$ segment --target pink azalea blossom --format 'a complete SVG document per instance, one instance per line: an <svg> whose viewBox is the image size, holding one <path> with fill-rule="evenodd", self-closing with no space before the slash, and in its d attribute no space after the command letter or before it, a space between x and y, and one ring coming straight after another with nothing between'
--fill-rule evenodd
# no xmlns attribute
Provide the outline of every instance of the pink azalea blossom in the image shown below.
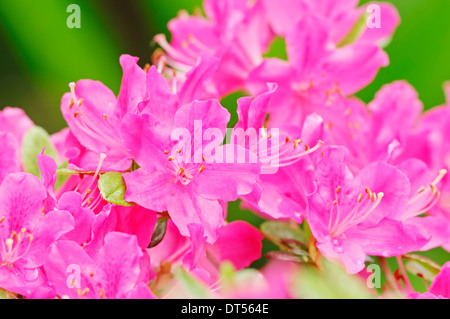
<svg viewBox="0 0 450 319"><path fill-rule="evenodd" d="M403 223L394 219L396 209L403 206L410 191L410 185L406 176L394 167L382 162L375 162L362 169L358 175L354 176L345 165L348 152L344 147L328 147L324 152L323 158L319 161L317 171L317 188L312 194L308 195L308 208L307 219L317 243L317 247L326 258L341 262L349 273L356 273L364 269L365 255L393 256L420 249L425 245L428 241L416 226Z"/></svg>
<svg viewBox="0 0 450 319"><path fill-rule="evenodd" d="M246 205L257 210L262 214L274 218L290 218L300 223L306 207L306 195L314 190L313 184L314 166L309 154L313 154L324 144L321 140L323 133L323 122L320 116L313 114L307 117L302 127L291 125L287 125L277 128L276 134L269 126L266 133L264 129L268 105L274 91L270 91L254 98L246 97L239 99L237 111L240 118L233 131L236 136L244 136L246 132L249 137L249 143L244 139L238 137L231 142L237 143L243 147L248 147L252 153L257 154L262 164L262 168L258 183L254 186L254 190L251 194L243 196Z"/></svg>
<svg viewBox="0 0 450 319"><path fill-rule="evenodd" d="M217 232L223 224L224 214L219 200L234 201L241 195L250 193L259 172L260 167L251 152L241 150L249 162L241 164L237 162L235 157L238 153L231 150L234 145L220 145L225 135L226 126L231 116L216 100L195 101L178 109L174 115L173 128L150 114L138 115L129 113L125 118L121 133L124 144L141 168L123 175L127 188L125 199L157 212L167 211L183 236L189 236L189 231L187 225L192 223L202 225L208 242L213 243L217 237ZM215 152L205 152L206 147L212 148L211 142L207 144L195 141L198 137L202 138L208 127L215 131L213 143ZM178 142L171 140L172 129L184 129L188 134L189 142L182 137L177 136ZM195 126L195 121L201 121L202 128Z"/></svg>
<svg viewBox="0 0 450 319"><path fill-rule="evenodd" d="M7 174L14 172L23 171L21 154L22 152L22 140L25 134L30 128L34 126L33 122L28 117L23 110L11 107L5 107L0 113L0 141L2 141L3 151L0 157L0 183Z"/></svg>
<svg viewBox="0 0 450 319"><path fill-rule="evenodd" d="M44 266L49 281L54 286L56 293L60 298L115 299L129 298L133 299L142 298L148 299L155 297L142 279L141 272L146 271L141 266L141 259L148 259L148 255L144 254L138 244L135 236L125 234L117 232L111 232L105 238L104 244L96 256L92 259L76 242L63 240L52 245Z"/></svg>
<svg viewBox="0 0 450 319"><path fill-rule="evenodd" d="M270 121L272 126L276 126L288 123L301 123L307 115L314 113L324 116L335 103L341 103L342 98L354 94L372 81L380 68L389 64L388 56L374 43L358 42L337 48L331 39L330 30L330 22L317 15L309 14L304 16L296 23L294 28L286 35L287 61L276 58L267 58L255 69L250 73L247 83L247 87L253 94L257 94L265 90L266 83L275 82L279 87L270 104L268 110L271 115Z"/></svg>
<svg viewBox="0 0 450 319"><path fill-rule="evenodd" d="M203 4L206 17L196 15L190 16L183 12L176 18L169 22L168 27L172 34L172 39L170 45L162 34L156 36L155 40L165 51L164 55L160 56L159 60L177 70L177 73L185 73L198 64L199 60L206 55L220 59L210 78L220 97L228 93L243 88L249 72L255 67L262 62L263 56L273 38L273 34L264 15L261 0L251 4L245 0L228 1L222 0L217 1L205 0Z"/></svg>
<svg viewBox="0 0 450 319"><path fill-rule="evenodd" d="M0 270L0 287L7 290L21 294L25 296L30 295L38 287L45 284L45 277L40 268L43 264L49 246L55 242L58 238L72 229L74 221L72 217L67 211L54 210L43 215L43 203L46 197L46 190L37 178L27 173L13 173L6 176L0 186L0 200L2 207L0 222L1 257Z"/></svg>
<svg viewBox="0 0 450 319"><path fill-rule="evenodd" d="M331 1L297 0L282 0L278 2L267 0L262 0L264 4L265 12L272 28L277 35L287 35L292 29L296 22L309 13L314 13L331 22L331 26L330 35L335 44L339 44L354 26L359 18L365 13L372 13L369 6L376 5L379 10L379 24L375 27L368 27L368 22L375 23L369 16L367 17L366 26L356 40L360 42L368 42L382 44L391 37L400 21L398 13L395 7L388 3L373 2L357 8L358 0Z"/></svg>

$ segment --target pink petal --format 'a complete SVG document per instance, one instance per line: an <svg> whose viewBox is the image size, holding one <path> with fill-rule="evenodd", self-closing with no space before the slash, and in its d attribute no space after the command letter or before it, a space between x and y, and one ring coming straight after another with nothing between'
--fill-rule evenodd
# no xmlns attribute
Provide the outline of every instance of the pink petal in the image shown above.
<svg viewBox="0 0 450 319"><path fill-rule="evenodd" d="M224 215L222 207L217 200L210 200L189 191L182 186L180 186L175 196L168 197L167 202L167 206L169 214L175 224L183 236L189 236L190 234L187 226L190 224L199 224L203 226L204 230L204 234L207 238L207 243L213 243L217 238L217 233L224 222Z"/></svg>
<svg viewBox="0 0 450 319"><path fill-rule="evenodd" d="M2 214L5 218L2 224L6 228L4 231L4 236L9 237L12 231L18 232L24 227L29 230L33 230L39 222L42 212L42 207L43 201L47 196L44 188L37 177L26 173L13 173L6 176L0 186L0 202L2 206Z"/></svg>
<svg viewBox="0 0 450 319"><path fill-rule="evenodd" d="M143 253L137 242L136 236L115 232L111 232L105 236L105 242L97 257L97 267L98 265L97 279L102 283L102 287L105 293L108 298L124 298L128 292L134 288L140 275L140 265L139 261Z"/></svg>
<svg viewBox="0 0 450 319"><path fill-rule="evenodd" d="M386 67L389 63L389 59L386 53L377 46L372 44L360 43L356 43L335 50L326 63L323 71L331 77L338 85L339 89L341 89L344 95L350 95L360 90L372 82L381 67Z"/></svg>
<svg viewBox="0 0 450 319"><path fill-rule="evenodd" d="M138 103L147 98L146 93L146 76L145 72L137 63L139 58L124 54L120 56L120 61L123 71L123 75L121 87L119 95L117 99L117 106L115 110L115 113L118 118L123 118L127 112L133 113L137 109Z"/></svg>
<svg viewBox="0 0 450 319"><path fill-rule="evenodd" d="M228 144L223 146L218 147L216 151L223 153L222 161L218 163L209 163L210 158L206 157L205 169L195 178L194 182L198 193L204 197L210 199L219 199L229 201L233 201L237 199L239 195L244 195L251 192L260 172L260 165L256 156L247 150L237 145Z"/></svg>
<svg viewBox="0 0 450 319"><path fill-rule="evenodd" d="M237 270L250 266L251 263L261 257L262 241L263 237L257 229L246 222L240 221L235 221L226 225L220 229L218 239L208 251L214 254L215 258L220 262L231 261Z"/></svg>
<svg viewBox="0 0 450 319"><path fill-rule="evenodd" d="M0 156L0 184L6 176L10 173L17 172L19 169L19 161L17 155L18 145L17 141L11 133L4 132L0 132L0 141L2 141L3 148L2 152Z"/></svg>
<svg viewBox="0 0 450 319"><path fill-rule="evenodd" d="M433 281L428 291L428 292L437 296L441 296L446 298L450 298L450 262L448 262L443 265L441 270L440 272Z"/></svg>
<svg viewBox="0 0 450 319"><path fill-rule="evenodd" d="M167 211L167 201L169 197L177 195L174 189L173 176L163 171L148 172L142 169L137 170L123 175L127 188L125 196L125 201L136 203L144 207L159 212Z"/></svg>
<svg viewBox="0 0 450 319"><path fill-rule="evenodd" d="M124 145L137 163L142 167L148 170L152 170L155 168L165 167L167 161L167 157L164 152L171 149L170 145L172 144L170 140L171 132L167 126L159 121L152 115L146 114L140 115L128 113L124 118L120 132L121 137Z"/></svg>
<svg viewBox="0 0 450 319"><path fill-rule="evenodd" d="M44 268L49 281L55 289L57 294L61 297L64 296L68 296L71 298L78 298L77 287L81 290L90 286L92 279L89 273L94 273L95 266L94 262L86 253L80 245L72 241L61 240L52 245L46 257Z"/></svg>
<svg viewBox="0 0 450 319"><path fill-rule="evenodd" d="M154 228L157 220L157 216L155 212L144 208L139 206L126 207L122 206L114 206L112 209L116 211L117 217L117 224L115 230L119 232L125 233L136 236L138 241L139 246L143 249L147 248L150 243Z"/></svg>
<svg viewBox="0 0 450 319"><path fill-rule="evenodd" d="M80 194L75 192L65 192L60 198L58 202L58 210L65 210L71 213L75 220L74 229L68 233L64 237L65 239L72 240L76 242L80 245L86 243L90 239L91 235L91 230L96 218L94 213L89 209L82 207L82 199Z"/></svg>

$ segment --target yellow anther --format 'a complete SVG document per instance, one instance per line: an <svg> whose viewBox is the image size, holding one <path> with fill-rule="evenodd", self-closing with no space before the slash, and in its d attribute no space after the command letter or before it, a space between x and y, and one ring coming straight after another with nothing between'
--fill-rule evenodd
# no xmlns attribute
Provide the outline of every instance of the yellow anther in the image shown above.
<svg viewBox="0 0 450 319"><path fill-rule="evenodd" d="M361 203L363 198L363 194L360 193L358 196L358 202Z"/></svg>

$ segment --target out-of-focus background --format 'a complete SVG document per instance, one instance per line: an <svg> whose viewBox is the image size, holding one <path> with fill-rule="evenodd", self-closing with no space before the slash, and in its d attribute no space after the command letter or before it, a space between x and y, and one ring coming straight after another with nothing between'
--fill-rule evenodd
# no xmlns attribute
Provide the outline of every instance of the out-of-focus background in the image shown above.
<svg viewBox="0 0 450 319"><path fill-rule="evenodd" d="M164 33L170 38L166 25L168 21L177 15L179 10L184 9L191 13L201 6L201 0L46 0L40 1L22 0L0 0L0 109L6 106L22 107L35 123L52 134L66 126L60 112L60 99L68 89L68 83L82 79L100 80L117 94L120 86L122 73L119 63L119 56L124 53L140 57L140 65L150 62L150 57L156 46L151 40L156 33ZM426 109L444 103L442 83L450 78L450 0L389 0L398 8L402 21L386 51L390 57L391 65L381 70L374 82L357 95L368 103L381 86L394 80L405 79L415 87ZM69 14L66 9L72 3L81 7L81 28L69 29L66 24ZM244 218L256 225L262 221L250 213L240 210L237 202L230 206L229 219ZM440 263L450 259L448 254L440 249L427 253ZM270 244L266 243L265 250L270 249Z"/></svg>

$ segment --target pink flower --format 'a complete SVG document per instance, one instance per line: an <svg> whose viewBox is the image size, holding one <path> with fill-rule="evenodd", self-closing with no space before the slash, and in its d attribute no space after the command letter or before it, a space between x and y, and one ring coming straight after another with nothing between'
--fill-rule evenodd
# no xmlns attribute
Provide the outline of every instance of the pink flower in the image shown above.
<svg viewBox="0 0 450 319"><path fill-rule="evenodd" d="M25 113L22 109L10 107L5 107L0 113L0 132L8 132L12 134L18 143L19 147L21 146L23 136L30 128L34 126L34 124Z"/></svg>
<svg viewBox="0 0 450 319"><path fill-rule="evenodd" d="M251 72L248 78L247 87L253 94L257 94L265 90L266 84L274 82L279 86L273 97L268 110L271 116L271 125L275 127L287 123L301 123L307 115L314 113L325 115L335 103L341 103L342 98L355 93L364 87L372 81L380 68L387 65L389 61L387 55L375 44L360 42L337 48L332 41L330 33L330 23L319 16L311 14L303 15L286 37L286 44L288 61L275 58L267 58L255 69Z"/></svg>
<svg viewBox="0 0 450 319"><path fill-rule="evenodd" d="M208 242L213 243L217 237L217 231L223 225L224 215L220 200L230 201L236 200L239 196L250 192L259 172L260 167L254 155L242 149L242 153L249 162L240 164L235 157L238 152L234 152L233 145L220 145L223 140L230 115L216 100L209 101L195 101L180 108L175 113L172 127L150 114L138 115L129 113L125 118L121 131L123 141L130 153L141 168L135 171L124 174L127 190L125 200L136 203L149 209L159 212L167 211L183 236L189 236L188 224L202 224ZM206 145L201 142L209 128L213 135L208 137L214 140ZM171 140L171 134L183 132L188 136L173 136L178 142ZM201 126L196 125L201 121Z"/></svg>
<svg viewBox="0 0 450 319"><path fill-rule="evenodd" d="M21 155L22 151L22 140L25 134L34 124L28 117L23 110L17 108L7 107L0 111L0 141L2 141L3 149L2 154L0 154L0 183L7 174L14 172L23 171Z"/></svg>
<svg viewBox="0 0 450 319"><path fill-rule="evenodd" d="M49 281L54 287L57 295L61 298L84 298L91 299L96 298L118 299L129 298L133 299L140 298L154 298L153 294L142 279L141 272L146 271L141 266L141 259L148 259L148 255L144 254L138 244L135 236L125 234L117 232L112 232L105 236L105 241L95 258L91 258L79 245L72 241L62 240L52 245L44 266Z"/></svg>
<svg viewBox="0 0 450 319"><path fill-rule="evenodd" d="M45 283L45 278L39 268L44 262L48 247L56 241L59 237L72 229L74 221L67 211L51 211L43 215L43 202L46 197L46 191L38 179L28 173L13 173L7 175L0 186L0 202L2 206L0 221L1 258L0 269L0 287L26 296L32 293L33 289Z"/></svg>
<svg viewBox="0 0 450 319"><path fill-rule="evenodd" d="M290 218L300 223L306 207L306 195L313 191L314 166L309 154L313 154L324 144L321 140L323 133L323 122L321 117L315 114L308 116L302 126L286 125L274 129L269 126L265 131L267 107L274 91L270 91L254 98L245 97L238 100L238 109L239 120L232 132L236 137L232 142L248 149L259 157L262 167L258 183L254 186L254 190L251 194L243 196L246 205L271 218ZM249 143L245 141L246 133L249 137Z"/></svg>
<svg viewBox="0 0 450 319"><path fill-rule="evenodd" d="M165 50L165 54L159 59L173 68L179 73L185 73L198 64L199 60L206 55L220 59L216 68L209 77L221 97L233 91L244 88L245 81L249 72L261 62L263 53L267 50L273 35L264 15L261 1L257 1L251 6L247 0L228 1L222 0L216 1L204 0L205 17L197 15L191 16L183 13L169 22L168 27L172 34L172 39L170 45L162 34L156 36L155 41ZM218 96L210 96L210 98L217 98Z"/></svg>
<svg viewBox="0 0 450 319"><path fill-rule="evenodd" d="M410 191L410 185L407 177L394 167L382 162L375 162L362 169L355 178L345 165L348 152L344 147L328 147L324 152L323 158L319 161L317 171L317 188L312 194L308 195L308 212L306 218L317 241L317 247L325 257L343 263L348 273L356 273L364 269L365 255L393 256L420 249L425 245L428 241L416 226L405 224L394 219L396 210L403 206Z"/></svg>
<svg viewBox="0 0 450 319"><path fill-rule="evenodd" d="M376 94L374 99L366 105L355 98L346 99L343 104L330 108L328 114L324 116L324 120L327 125L327 142L336 145L342 145L350 150L348 164L352 172L356 173L365 166L375 161L384 161L392 164L396 164L413 157L417 157L417 152L411 152L408 145L412 140L417 141L413 136L413 132L418 125L423 108L423 104L418 98L418 94L412 86L404 81L397 81L383 86Z"/></svg>
<svg viewBox="0 0 450 319"><path fill-rule="evenodd" d="M354 0L334 1L294 0L282 0L278 2L267 0L261 0L264 4L265 12L275 33L279 35L287 35L292 29L295 24L306 14L313 13L318 15L330 22L330 35L334 43L339 44L354 26L359 18L365 13L372 13L370 9L369 5L376 5L380 12L379 19L379 25L376 27L368 27L369 22L374 23L373 19L367 16L366 26L358 36L356 40L360 42L368 42L382 44L391 37L400 21L398 13L395 7L388 3L373 2L357 8L358 1Z"/></svg>

